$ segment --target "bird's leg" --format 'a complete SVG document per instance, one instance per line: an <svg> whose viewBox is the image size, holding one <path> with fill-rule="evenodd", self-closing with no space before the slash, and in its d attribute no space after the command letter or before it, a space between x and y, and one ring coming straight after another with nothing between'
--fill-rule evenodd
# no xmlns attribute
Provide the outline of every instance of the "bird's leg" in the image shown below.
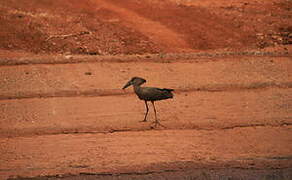
<svg viewBox="0 0 292 180"><path fill-rule="evenodd" d="M154 103L154 101L151 101L152 104L154 109L155 116L155 120L154 125L155 123L154 127L157 127L159 125L165 128L167 127L164 126L158 121L156 113L156 109Z"/></svg>
<svg viewBox="0 0 292 180"><path fill-rule="evenodd" d="M148 105L146 99L145 101L146 109L146 113L143 121L140 122L146 122L147 121L146 118L149 110Z"/></svg>
<svg viewBox="0 0 292 180"><path fill-rule="evenodd" d="M151 101L152 104L154 109L155 117L155 122L158 122L156 113L156 109L154 103L154 101Z"/></svg>

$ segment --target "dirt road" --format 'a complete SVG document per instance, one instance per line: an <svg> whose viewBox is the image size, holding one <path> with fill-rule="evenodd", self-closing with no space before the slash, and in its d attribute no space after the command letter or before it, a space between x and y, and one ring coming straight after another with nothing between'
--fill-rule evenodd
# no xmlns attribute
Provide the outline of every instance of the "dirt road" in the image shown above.
<svg viewBox="0 0 292 180"><path fill-rule="evenodd" d="M292 180L292 61L291 57L292 29L291 2L284 0L203 0L81 0L31 0L27 1L5 0L0 3L0 179L77 179L204 179L275 179ZM157 102L158 118L166 128L151 129L151 123L154 118L151 108L147 123L141 123L145 113L144 104L137 98L132 89L120 90L132 76L141 76L148 80L146 85L175 89L174 99Z"/></svg>
<svg viewBox="0 0 292 180"><path fill-rule="evenodd" d="M135 176L135 173L150 174L154 177L160 172L164 177L187 175L186 177L199 177L205 172L201 168L214 169L217 174L228 176L241 176L247 172L229 173L234 168L246 169L250 176L264 177L274 173L274 169L280 169L280 177L291 177L288 172L291 167L292 140L291 131L292 117L291 94L291 73L292 63L290 56L273 57L269 56L231 56L202 59L174 59L163 60L146 57L128 61L126 55L123 61L98 58L90 62L84 57L84 63L80 62L72 64L64 63L68 57L58 56L58 64L41 64L47 57L29 60L35 64L12 65L16 63L1 66L1 98L0 102L1 120L0 124L1 164L0 171L3 178L19 176L51 176L57 179L55 175L71 177L103 177L102 174L120 174L123 178ZM144 115L144 103L137 99L132 89L124 91L120 89L131 76L141 76L149 80L146 85L175 88L175 99L157 102L158 115L161 123L167 127L151 130L150 125L154 117L151 109L148 123L139 123ZM11 62L22 62L18 57L11 58ZM218 168L223 167L228 168L222 173ZM265 173L251 172L254 168ZM215 176L211 171L207 171L208 176ZM79 57L70 56L72 60Z"/></svg>

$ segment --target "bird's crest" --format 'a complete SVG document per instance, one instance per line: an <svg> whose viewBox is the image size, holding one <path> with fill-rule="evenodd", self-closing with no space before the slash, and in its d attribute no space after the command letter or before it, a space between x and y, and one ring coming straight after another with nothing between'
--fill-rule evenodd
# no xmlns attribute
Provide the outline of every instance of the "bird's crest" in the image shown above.
<svg viewBox="0 0 292 180"><path fill-rule="evenodd" d="M122 88L124 89L130 86L130 85L134 85L135 87L135 85L139 86L145 83L146 81L146 80L140 77L134 77L132 78L131 79L131 80L127 82L127 84Z"/></svg>

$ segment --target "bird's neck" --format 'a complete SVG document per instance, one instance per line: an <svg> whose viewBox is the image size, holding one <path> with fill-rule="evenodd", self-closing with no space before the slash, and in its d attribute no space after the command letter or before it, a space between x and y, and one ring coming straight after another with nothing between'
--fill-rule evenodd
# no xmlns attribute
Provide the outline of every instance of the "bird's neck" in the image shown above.
<svg viewBox="0 0 292 180"><path fill-rule="evenodd" d="M134 90L136 94L139 92L141 88L140 85L134 85L133 88L134 86Z"/></svg>

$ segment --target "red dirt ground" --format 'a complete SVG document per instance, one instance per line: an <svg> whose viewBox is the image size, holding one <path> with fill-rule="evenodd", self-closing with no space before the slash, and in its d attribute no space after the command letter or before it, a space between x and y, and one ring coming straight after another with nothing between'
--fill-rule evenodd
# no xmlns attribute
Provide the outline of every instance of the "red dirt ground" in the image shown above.
<svg viewBox="0 0 292 180"><path fill-rule="evenodd" d="M292 20L291 14L292 2L283 0L262 1L257 0L243 1L211 0L205 1L129 0L86 0L81 2L77 0L58 0L52 1L26 0L22 1L14 0L5 0L0 3L0 20L1 24L0 37L0 49L13 50L21 50L36 53L64 53L101 55L114 54L139 54L165 52L184 52L205 50L228 49L242 50L248 48L261 48L284 44L291 44Z"/></svg>
<svg viewBox="0 0 292 180"><path fill-rule="evenodd" d="M288 180L292 179L292 70L291 47L292 39L292 2L285 0L148 0L14 0L0 1L0 179L24 179L29 176L35 179L186 179L275 179ZM124 91L120 88L133 76L140 76L147 79L147 86L155 86L175 89L174 99L158 102L156 104L159 119L166 128L151 129L151 123L154 118L152 107L150 107L149 122L140 123L144 115L144 103L137 99L131 88Z"/></svg>

